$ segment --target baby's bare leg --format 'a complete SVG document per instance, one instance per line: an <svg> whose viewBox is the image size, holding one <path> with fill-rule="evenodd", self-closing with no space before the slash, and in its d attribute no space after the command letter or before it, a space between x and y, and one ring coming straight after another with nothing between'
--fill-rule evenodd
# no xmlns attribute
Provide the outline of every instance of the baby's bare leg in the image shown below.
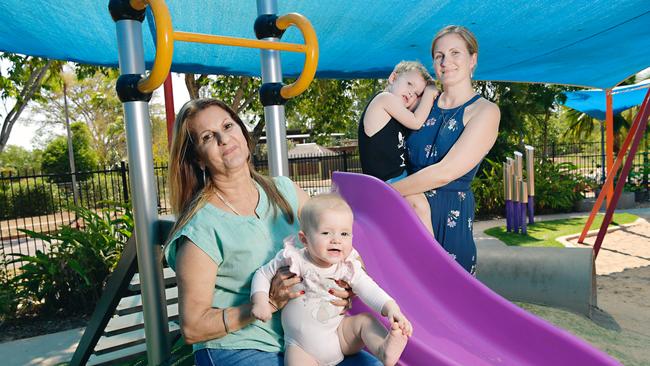
<svg viewBox="0 0 650 366"><path fill-rule="evenodd" d="M430 206L428 201L423 192L418 194L411 195L404 197L409 203L414 210L421 221L429 232L435 237L432 226Z"/></svg>
<svg viewBox="0 0 650 366"><path fill-rule="evenodd" d="M408 337L402 333L401 329L394 323L390 332L373 316L367 313L363 313L355 316L345 317L339 326L337 330L342 351L344 355L351 355L359 352L365 344L371 353L377 357L385 365L395 365L398 361L407 343Z"/></svg>
<svg viewBox="0 0 650 366"><path fill-rule="evenodd" d="M286 347L284 357L284 366L300 366L304 365L309 366L318 366L318 363L316 359L301 348L301 347L291 344Z"/></svg>

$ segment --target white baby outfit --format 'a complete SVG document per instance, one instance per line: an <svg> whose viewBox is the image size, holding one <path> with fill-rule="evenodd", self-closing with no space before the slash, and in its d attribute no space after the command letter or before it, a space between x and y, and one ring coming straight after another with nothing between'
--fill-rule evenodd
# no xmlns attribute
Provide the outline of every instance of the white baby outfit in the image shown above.
<svg viewBox="0 0 650 366"><path fill-rule="evenodd" d="M333 305L329 302L338 298L328 293L330 288L339 288L333 279L340 279L346 281L363 302L374 310L380 313L384 303L393 299L373 281L362 267L358 253L355 249L341 262L328 268L322 268L315 265L307 258L306 248L298 249L293 245L293 239L287 239L283 250L279 251L274 259L257 270L251 283L251 294L258 292L269 292L270 282L279 267L288 266L291 272L303 278L302 283L295 285L293 291L305 290L304 295L290 301L282 310L281 316L284 333L285 347L292 345L298 346L315 358L322 365L336 365L344 359L336 330L344 317L341 313L342 308Z"/></svg>

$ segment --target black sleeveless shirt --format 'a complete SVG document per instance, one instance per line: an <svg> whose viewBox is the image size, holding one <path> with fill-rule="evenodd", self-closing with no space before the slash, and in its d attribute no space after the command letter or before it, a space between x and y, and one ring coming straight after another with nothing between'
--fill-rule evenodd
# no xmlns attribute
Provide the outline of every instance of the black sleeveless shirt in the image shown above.
<svg viewBox="0 0 650 366"><path fill-rule="evenodd" d="M361 167L363 173L376 177L384 181L399 176L402 172L406 170L406 154L405 141L411 131L393 118L390 119L383 128L370 137L364 132L364 119L367 108L370 103L369 102L361 116L358 132L358 141L360 156Z"/></svg>

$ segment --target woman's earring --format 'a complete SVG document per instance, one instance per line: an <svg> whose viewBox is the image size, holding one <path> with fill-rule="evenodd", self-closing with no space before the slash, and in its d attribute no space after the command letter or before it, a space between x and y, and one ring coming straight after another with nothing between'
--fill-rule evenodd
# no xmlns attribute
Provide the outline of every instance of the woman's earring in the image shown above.
<svg viewBox="0 0 650 366"><path fill-rule="evenodd" d="M203 169L202 170L203 184L205 187L206 183L206 169L205 168Z"/></svg>

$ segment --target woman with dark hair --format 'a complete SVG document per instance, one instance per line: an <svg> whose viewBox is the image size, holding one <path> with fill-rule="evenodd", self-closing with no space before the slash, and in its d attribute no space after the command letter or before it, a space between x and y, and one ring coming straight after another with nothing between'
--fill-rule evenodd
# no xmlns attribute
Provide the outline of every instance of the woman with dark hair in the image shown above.
<svg viewBox="0 0 650 366"><path fill-rule="evenodd" d="M297 234L299 230L297 220L302 204L309 198L306 193L286 177L269 178L254 171L251 161L252 142L241 119L223 102L213 99L198 99L187 102L177 115L171 149L169 173L170 177L171 206L178 219L163 250L170 266L176 271L179 294L179 309L181 330L186 342L193 345L196 365L283 365L283 334L278 312L290 299L302 295L291 288L302 280L291 274L286 267L273 278L268 301L276 313L268 322L257 321L251 314L250 289L252 277L257 268L269 261L282 246L284 237ZM356 365L375 365L379 362L366 352L345 360ZM342 299L332 303L338 306L348 306L350 293L340 289L332 289L332 293Z"/></svg>
<svg viewBox="0 0 650 366"><path fill-rule="evenodd" d="M473 239L474 197L470 186L481 162L496 141L500 117L499 107L478 95L472 86L472 77L478 61L478 44L473 34L463 26L447 26L438 32L433 40L431 49L436 77L441 83L443 91L435 101L429 117L421 129L412 133L407 140L409 176L392 185L404 196L424 192L431 208L431 217L435 238L452 257L467 271L474 274L476 261L476 246Z"/></svg>

